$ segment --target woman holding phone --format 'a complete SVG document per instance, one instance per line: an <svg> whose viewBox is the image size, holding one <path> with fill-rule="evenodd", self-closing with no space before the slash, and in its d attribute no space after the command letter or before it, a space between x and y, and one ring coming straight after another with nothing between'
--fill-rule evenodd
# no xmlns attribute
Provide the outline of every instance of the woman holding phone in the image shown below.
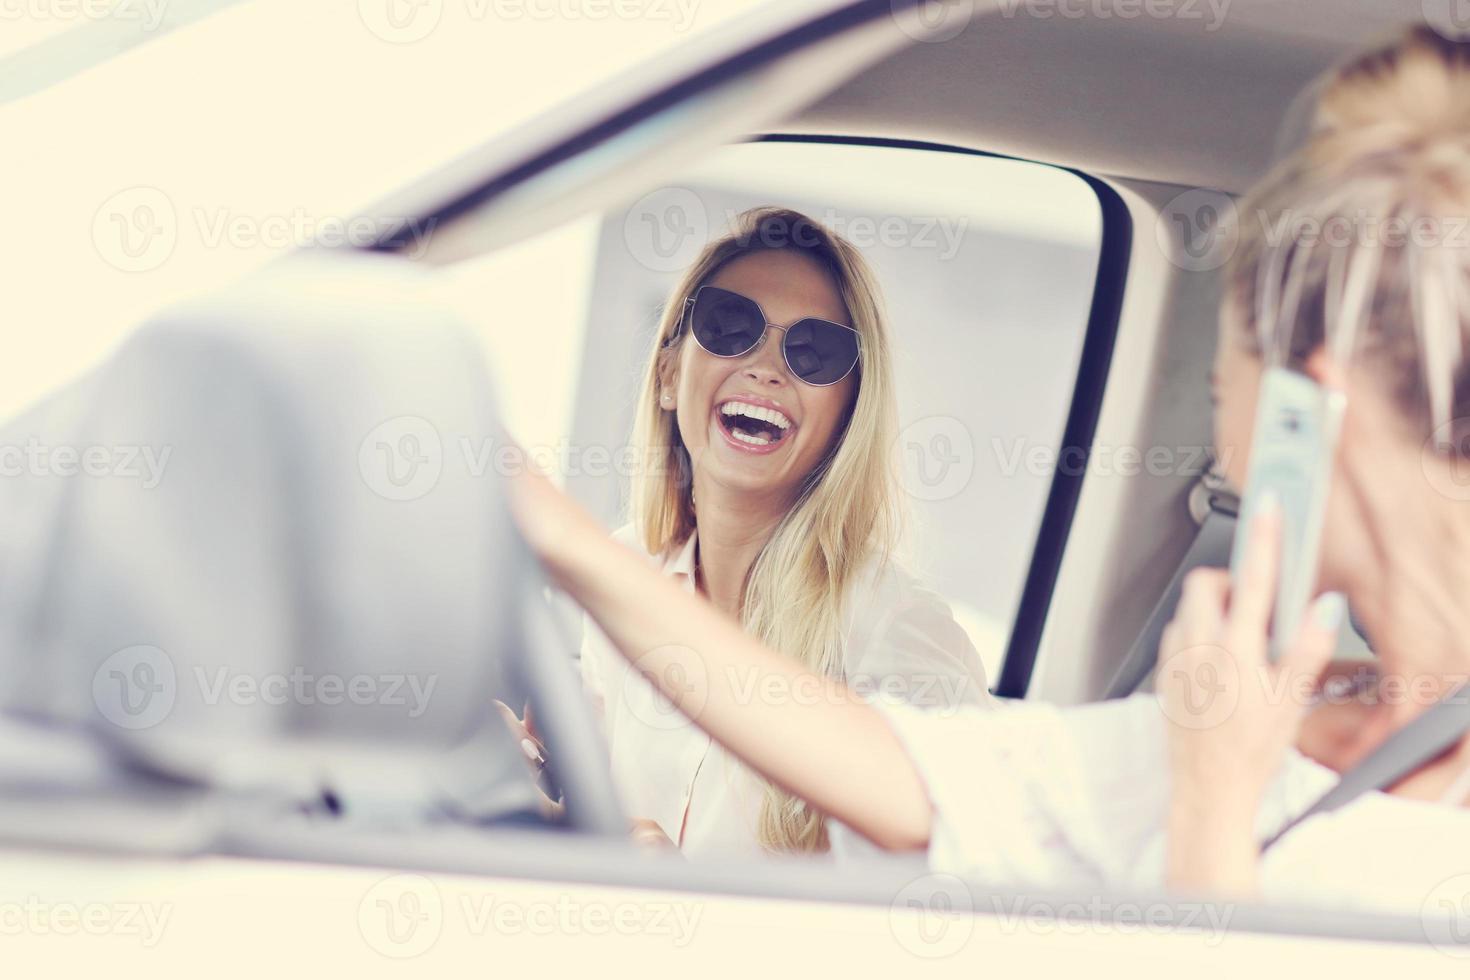
<svg viewBox="0 0 1470 980"><path fill-rule="evenodd" d="M863 689L880 689L932 710L984 704L989 697L979 656L943 601L899 568L893 556L901 528L900 490L888 455L898 433L888 333L876 283L858 250L816 222L794 211L764 207L740 214L727 234L709 243L674 288L657 329L635 409L634 442L644 463L632 484L631 522L613 537L684 596L701 596L763 645L786 653L810 672ZM855 843L799 797L754 776L632 670L597 624L588 620L581 656L583 680L608 739L614 780L642 833L677 845L686 855L842 851ZM766 698L753 675L730 675L747 702Z"/></svg>
<svg viewBox="0 0 1470 980"><path fill-rule="evenodd" d="M1459 474L1470 462L1470 253L1428 240L1358 236L1330 248L1266 240L1275 218L1308 216L1448 228L1470 211L1470 47L1420 29L1397 43L1361 55L1326 78L1310 137L1242 203L1241 242L1227 272L1214 386L1217 445L1236 449L1231 477L1242 481L1265 349L1285 350L1291 367L1346 396L1347 408L1331 477L1317 598L1277 664L1266 658L1281 508L1261 505L1239 581L1218 570L1193 572L1160 647L1160 693L1068 709L1032 703L939 716L858 693L836 678L814 679L807 669L601 540L597 525L541 480L522 480L515 501L523 527L555 578L590 611L627 659L727 748L771 780L889 850L927 849L933 866L996 880L1151 885L1416 911L1448 876L1470 867L1470 740L1460 739L1389 787L1297 825L1264 854L1259 842L1303 812L1363 757L1470 677L1470 515ZM1379 655L1377 699L1313 707L1309 693L1332 653L1345 604L1349 596ZM823 696L801 704L779 697L745 702L727 678L755 671L775 692L822 684ZM1207 674L1226 701L1202 714L1189 685ZM1296 297L1288 311L1261 299L1266 295ZM1272 247L1286 247L1285 261L1266 261Z"/></svg>

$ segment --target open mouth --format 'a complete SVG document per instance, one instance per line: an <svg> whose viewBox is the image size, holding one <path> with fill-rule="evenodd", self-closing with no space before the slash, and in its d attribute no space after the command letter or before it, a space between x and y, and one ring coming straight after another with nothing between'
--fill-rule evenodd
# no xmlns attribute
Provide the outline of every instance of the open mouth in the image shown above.
<svg viewBox="0 0 1470 980"><path fill-rule="evenodd" d="M760 406L733 399L718 406L717 413L721 429L735 441L756 448L770 447L780 442L795 430L795 426L785 414L776 409Z"/></svg>

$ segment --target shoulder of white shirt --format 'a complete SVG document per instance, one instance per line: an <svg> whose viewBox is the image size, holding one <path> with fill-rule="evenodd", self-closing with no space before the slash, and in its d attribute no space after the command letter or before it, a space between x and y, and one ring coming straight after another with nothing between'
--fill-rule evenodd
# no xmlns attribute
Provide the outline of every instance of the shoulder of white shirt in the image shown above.
<svg viewBox="0 0 1470 980"><path fill-rule="evenodd" d="M866 595L872 601L902 600L913 597L941 599L894 556L883 557L870 557L856 578L850 592L854 597ZM646 556L650 561L663 562L668 555L656 555L648 552L638 528L631 520L612 532L613 539Z"/></svg>
<svg viewBox="0 0 1470 980"><path fill-rule="evenodd" d="M662 565L666 555L655 555L648 552L643 542L642 536L633 522L628 522L615 530L611 535L614 540L628 547L635 552L644 556L655 565Z"/></svg>

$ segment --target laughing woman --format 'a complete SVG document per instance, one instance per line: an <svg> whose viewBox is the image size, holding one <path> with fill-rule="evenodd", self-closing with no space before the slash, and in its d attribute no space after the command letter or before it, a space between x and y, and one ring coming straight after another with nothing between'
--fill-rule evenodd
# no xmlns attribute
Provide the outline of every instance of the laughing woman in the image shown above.
<svg viewBox="0 0 1470 980"><path fill-rule="evenodd" d="M901 524L900 492L888 458L897 426L887 333L874 280L856 249L815 222L792 211L767 208L744 212L728 235L709 243L673 291L658 329L636 408L634 440L647 462L632 486L632 522L615 534L685 590L703 596L766 646L786 652L813 672L857 687L879 689L930 709L985 703L989 697L978 654L942 600L921 588L891 559ZM667 838L688 855L827 851L828 822L805 802L759 779L654 691L589 618L581 658L584 685L603 719L615 781L631 814L645 831ZM751 677L732 679L752 701L769 695ZM829 845L839 853L858 842L836 827Z"/></svg>

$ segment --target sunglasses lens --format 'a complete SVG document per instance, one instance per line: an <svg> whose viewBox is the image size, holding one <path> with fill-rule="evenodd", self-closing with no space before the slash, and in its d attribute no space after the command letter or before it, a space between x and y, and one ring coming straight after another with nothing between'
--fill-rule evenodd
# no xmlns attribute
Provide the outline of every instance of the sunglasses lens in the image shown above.
<svg viewBox="0 0 1470 980"><path fill-rule="evenodd" d="M692 314L692 329L700 345L712 354L725 357L740 356L753 349L760 340L765 330L764 316L756 304L744 296L714 287L704 287L698 294Z"/></svg>
<svg viewBox="0 0 1470 980"><path fill-rule="evenodd" d="M840 380L852 370L859 358L857 332L833 323L817 319L805 319L793 325L786 331L784 351L789 367L798 378L812 385L828 385Z"/></svg>

